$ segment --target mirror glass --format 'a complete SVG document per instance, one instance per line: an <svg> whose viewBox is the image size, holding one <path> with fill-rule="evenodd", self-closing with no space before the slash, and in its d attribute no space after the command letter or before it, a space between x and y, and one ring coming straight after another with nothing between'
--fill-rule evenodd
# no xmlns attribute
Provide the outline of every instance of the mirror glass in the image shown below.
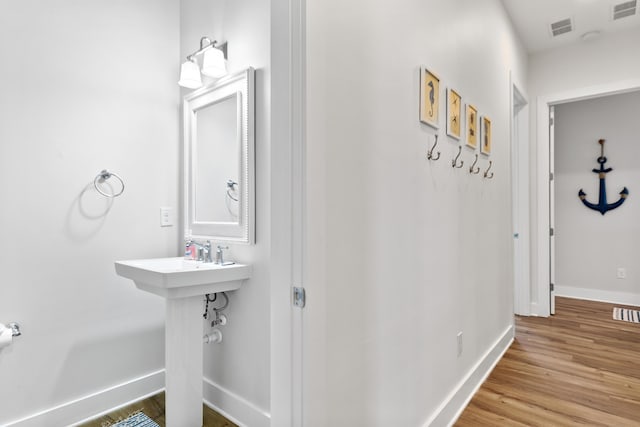
<svg viewBox="0 0 640 427"><path fill-rule="evenodd" d="M254 174L253 153L254 149L253 126L253 68L220 80L185 97L184 103L185 153L185 237L197 239L245 243L254 243Z"/></svg>
<svg viewBox="0 0 640 427"><path fill-rule="evenodd" d="M240 169L240 162L231 160L239 159L241 154L241 145L238 139L236 129L238 96L232 95L197 111L196 115L197 123L197 156L194 160L197 172L194 176L195 205L194 212L196 222L238 222L238 196L239 190L235 184L228 187L228 182L237 183L239 179Z"/></svg>

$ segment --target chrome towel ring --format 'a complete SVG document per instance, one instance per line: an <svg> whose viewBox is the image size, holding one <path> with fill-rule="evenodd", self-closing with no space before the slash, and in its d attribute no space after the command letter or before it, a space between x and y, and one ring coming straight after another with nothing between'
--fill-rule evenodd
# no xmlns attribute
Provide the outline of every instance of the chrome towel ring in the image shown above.
<svg viewBox="0 0 640 427"><path fill-rule="evenodd" d="M231 193L231 191L236 191L236 187L238 186L238 183L230 179L226 182L227 190L226 192L228 197L237 202L238 200L238 198L234 197Z"/></svg>
<svg viewBox="0 0 640 427"><path fill-rule="evenodd" d="M110 172L106 169L104 169L96 176L93 183L96 190L101 194L106 197L110 198L114 198L120 196L124 192L125 186L123 181L121 177L114 173ZM121 187L120 191L116 193L116 192L110 194L104 191L99 187L98 182L104 182L112 177L115 177L120 183Z"/></svg>

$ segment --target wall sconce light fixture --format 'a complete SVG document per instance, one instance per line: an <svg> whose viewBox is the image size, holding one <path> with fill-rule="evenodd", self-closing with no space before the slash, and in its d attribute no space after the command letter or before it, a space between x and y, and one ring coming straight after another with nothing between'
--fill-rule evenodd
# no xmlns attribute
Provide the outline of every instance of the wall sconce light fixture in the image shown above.
<svg viewBox="0 0 640 427"><path fill-rule="evenodd" d="M201 73L212 78L219 78L227 74L226 65L226 54L227 42L217 45L217 41L211 39L207 37L202 37L200 41L200 49L186 57L188 60L181 65L180 79L178 84L183 87L194 89L201 87L202 83ZM200 69L196 56L203 54L202 68Z"/></svg>

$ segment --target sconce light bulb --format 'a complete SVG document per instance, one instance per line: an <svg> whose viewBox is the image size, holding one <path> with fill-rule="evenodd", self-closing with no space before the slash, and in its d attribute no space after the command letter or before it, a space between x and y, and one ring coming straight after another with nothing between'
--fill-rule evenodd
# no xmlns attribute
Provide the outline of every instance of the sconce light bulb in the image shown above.
<svg viewBox="0 0 640 427"><path fill-rule="evenodd" d="M225 62L223 51L217 48L212 48L205 51L204 54L202 70L202 74L214 78L219 78L227 74L226 65L226 60Z"/></svg>
<svg viewBox="0 0 640 427"><path fill-rule="evenodd" d="M192 89L198 88L202 86L202 81L198 64L190 60L188 60L182 64L181 67L180 79L178 83L180 86Z"/></svg>

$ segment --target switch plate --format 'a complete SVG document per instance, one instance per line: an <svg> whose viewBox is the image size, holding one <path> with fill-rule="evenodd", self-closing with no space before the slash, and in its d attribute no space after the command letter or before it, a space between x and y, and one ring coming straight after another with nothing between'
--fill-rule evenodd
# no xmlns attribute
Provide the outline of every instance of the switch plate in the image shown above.
<svg viewBox="0 0 640 427"><path fill-rule="evenodd" d="M620 279L626 279L626 268L620 267L618 268L617 269L617 278Z"/></svg>
<svg viewBox="0 0 640 427"><path fill-rule="evenodd" d="M160 226L163 227L173 226L174 225L173 214L173 209L170 207L161 207L160 210Z"/></svg>

